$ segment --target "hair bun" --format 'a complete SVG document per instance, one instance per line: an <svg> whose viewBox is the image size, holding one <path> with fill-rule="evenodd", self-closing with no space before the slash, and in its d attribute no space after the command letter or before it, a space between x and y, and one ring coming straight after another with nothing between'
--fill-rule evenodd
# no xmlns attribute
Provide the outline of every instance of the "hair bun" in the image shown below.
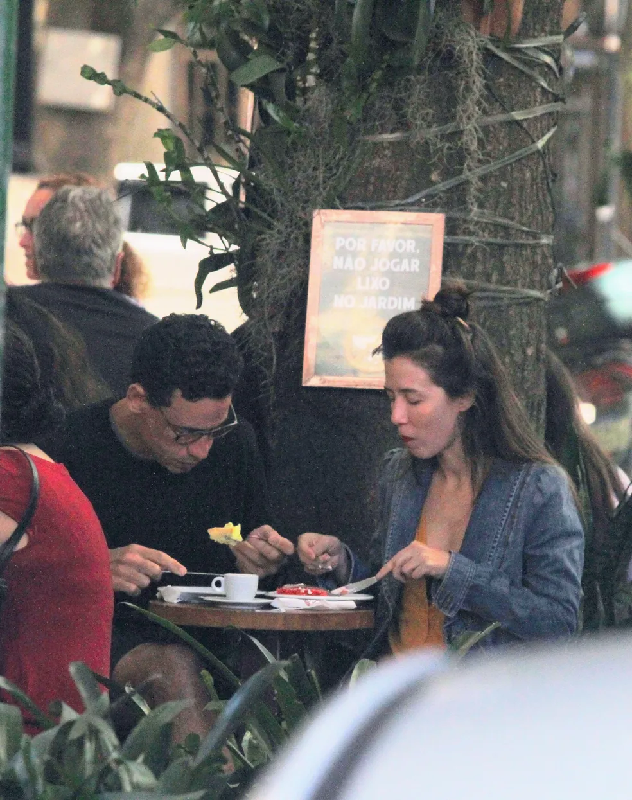
<svg viewBox="0 0 632 800"><path fill-rule="evenodd" d="M455 283L448 283L441 288L434 298L433 303L435 309L441 316L452 318L459 318L464 321L469 317L469 302L468 300L470 292L461 284Z"/></svg>

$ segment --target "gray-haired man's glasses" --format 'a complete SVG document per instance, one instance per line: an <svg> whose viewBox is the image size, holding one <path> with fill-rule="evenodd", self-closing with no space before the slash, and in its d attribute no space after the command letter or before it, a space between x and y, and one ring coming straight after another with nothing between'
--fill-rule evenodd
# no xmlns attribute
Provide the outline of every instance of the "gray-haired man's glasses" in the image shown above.
<svg viewBox="0 0 632 800"><path fill-rule="evenodd" d="M19 222L15 223L16 234L21 238L24 234L26 232L32 233L33 228L36 218L23 218Z"/></svg>
<svg viewBox="0 0 632 800"><path fill-rule="evenodd" d="M231 402L228 416L226 421L220 425L213 428L205 429L198 429L175 425L169 421L161 407L156 407L168 427L174 435L174 440L177 444L186 445L192 444L203 438L209 438L213 440L220 438L226 435L238 425L238 419L233 406Z"/></svg>

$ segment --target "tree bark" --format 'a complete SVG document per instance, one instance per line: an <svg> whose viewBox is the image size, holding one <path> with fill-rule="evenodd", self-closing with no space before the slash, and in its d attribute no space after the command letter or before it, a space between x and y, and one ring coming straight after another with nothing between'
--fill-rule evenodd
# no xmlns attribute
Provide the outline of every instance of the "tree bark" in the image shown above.
<svg viewBox="0 0 632 800"><path fill-rule="evenodd" d="M388 418L388 405L378 391L301 388L302 324L301 319L282 333L274 390L274 414L276 419L271 456L271 489L279 531L293 538L307 530L337 535L357 551L364 554L374 520L371 499L384 452L398 441ZM446 210L447 221L443 276L457 277L483 285L533 291L533 296L473 295L473 316L491 335L535 424L542 426L544 415L544 350L546 343L544 294L554 267L551 244L459 244L450 238L472 235L483 239L529 240L552 236L554 217L548 156L539 152L483 177L475 190L467 183L443 195L425 210ZM443 161L432 162L423 144L415 149L407 140L373 144L343 200L346 208L365 202L402 199L454 175L471 163L475 166L488 164L538 141L555 123L549 114L524 122L507 122L483 128L468 157L467 146L453 147ZM553 94L493 54L484 52L482 67L485 72L479 108L480 116L530 108L552 102L561 87L552 72L541 70ZM458 78L454 53L437 54L438 73L430 78L434 90L427 95L436 121L453 120ZM519 36L526 38L561 32L562 0L535 0L526 4ZM465 209L471 213L482 212L517 223L537 233L530 234L469 220L458 215ZM450 0L441 0L436 9L449 10Z"/></svg>

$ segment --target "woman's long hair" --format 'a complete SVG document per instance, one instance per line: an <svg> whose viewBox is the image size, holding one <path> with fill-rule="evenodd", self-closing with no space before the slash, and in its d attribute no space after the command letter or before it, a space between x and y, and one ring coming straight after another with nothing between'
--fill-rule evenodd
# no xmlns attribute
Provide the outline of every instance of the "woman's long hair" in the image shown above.
<svg viewBox="0 0 632 800"><path fill-rule="evenodd" d="M515 394L495 348L481 327L468 319L469 313L468 292L460 283L445 284L432 301L423 301L420 310L397 315L390 320L383 331L381 350L383 358L388 361L396 357L406 357L426 370L435 384L441 387L451 399L472 395L474 401L471 407L463 413L462 432L465 454L471 464L474 485L478 487L492 458L499 458L514 462L528 462L555 463L537 435L522 405Z"/></svg>
<svg viewBox="0 0 632 800"><path fill-rule="evenodd" d="M79 406L96 402L109 396L111 392L107 386L94 372L89 363L85 342L79 333L60 322L54 315L37 303L29 299L9 293L6 299L6 317L23 330L30 340L38 361L43 385L49 386L58 402L68 411Z"/></svg>
<svg viewBox="0 0 632 800"><path fill-rule="evenodd" d="M603 450L590 429L581 416L578 405L578 396L570 373L554 353L547 349L546 358L546 423L545 442L553 456L564 463L565 449L568 445L569 435L573 436L576 441L583 464L593 519L604 521L614 509L623 495L624 488L613 462Z"/></svg>
<svg viewBox="0 0 632 800"><path fill-rule="evenodd" d="M58 423L63 416L63 410L55 399L50 386L42 382L40 368L30 339L16 324L8 319L5 332L3 362L2 395L0 426L0 443L29 443Z"/></svg>

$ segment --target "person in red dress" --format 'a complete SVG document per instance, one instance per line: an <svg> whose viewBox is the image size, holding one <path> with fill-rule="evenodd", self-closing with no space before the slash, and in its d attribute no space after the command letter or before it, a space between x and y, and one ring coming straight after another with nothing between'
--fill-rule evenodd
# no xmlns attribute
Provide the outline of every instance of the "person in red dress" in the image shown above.
<svg viewBox="0 0 632 800"><path fill-rule="evenodd" d="M60 700L80 712L83 706L78 691L69 673L69 662L81 661L101 675L108 675L113 599L108 550L101 526L91 504L62 465L55 462L30 441L52 423L58 410L49 386L42 385L36 357L29 339L19 327L9 321L5 338L0 435L1 444L17 444L32 456L40 475L40 496L33 519L13 554L4 573L9 590L1 612L0 637L0 674L19 687L45 712L52 700ZM10 536L27 505L32 478L25 457L14 448L0 447L0 544ZM27 730L35 731L27 719Z"/></svg>

